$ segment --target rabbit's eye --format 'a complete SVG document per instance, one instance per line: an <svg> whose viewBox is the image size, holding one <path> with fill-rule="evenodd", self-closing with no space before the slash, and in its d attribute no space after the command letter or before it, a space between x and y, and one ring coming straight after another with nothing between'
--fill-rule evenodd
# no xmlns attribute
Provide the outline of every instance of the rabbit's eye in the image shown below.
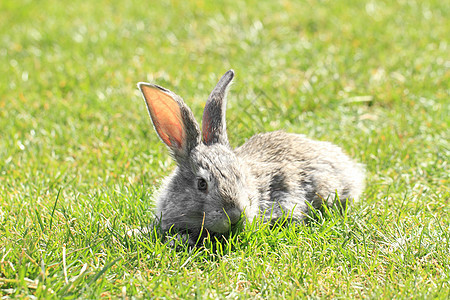
<svg viewBox="0 0 450 300"><path fill-rule="evenodd" d="M198 190L202 191L206 191L207 189L207 184L206 180L202 178L198 178L197 181L197 186Z"/></svg>

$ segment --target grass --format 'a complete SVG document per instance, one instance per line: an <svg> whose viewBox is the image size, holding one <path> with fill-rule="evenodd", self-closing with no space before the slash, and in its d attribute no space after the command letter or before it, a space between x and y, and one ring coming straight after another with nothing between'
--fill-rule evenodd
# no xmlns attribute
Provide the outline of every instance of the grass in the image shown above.
<svg viewBox="0 0 450 300"><path fill-rule="evenodd" d="M450 296L449 140L449 4L444 1L253 1L92 1L4 1L0 2L0 224L0 294L6 298L93 298L108 297L167 298L376 298L445 299ZM336 143L367 167L367 186L361 202L342 216L333 210L305 225L270 228L256 223L230 236L222 245L210 240L202 249L171 248L152 234L127 238L126 231L152 222L152 195L160 180L175 167L150 125L145 106L135 86L138 81L153 81L182 95L199 119L205 99L220 76L231 67L237 74L228 102L228 131L232 145L237 146L257 132L283 129Z"/></svg>

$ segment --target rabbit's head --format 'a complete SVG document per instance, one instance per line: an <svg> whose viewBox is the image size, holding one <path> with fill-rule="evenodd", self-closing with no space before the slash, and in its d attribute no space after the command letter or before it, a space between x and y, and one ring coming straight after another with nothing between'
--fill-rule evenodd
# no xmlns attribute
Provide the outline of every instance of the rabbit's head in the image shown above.
<svg viewBox="0 0 450 300"><path fill-rule="evenodd" d="M230 69L220 80L209 96L204 110L202 126L202 134L191 111L179 96L164 88L153 84L139 83L138 86L145 100L154 127L161 140L166 144L177 163L177 167L173 174L168 177L159 195L156 212L163 230L168 230L173 226L176 230L197 232L202 228L215 233L224 233L228 231L231 225L237 222L248 198L245 185L245 179L239 159L232 151L227 138L225 113L226 107L226 96L227 90L234 76L234 72Z"/></svg>

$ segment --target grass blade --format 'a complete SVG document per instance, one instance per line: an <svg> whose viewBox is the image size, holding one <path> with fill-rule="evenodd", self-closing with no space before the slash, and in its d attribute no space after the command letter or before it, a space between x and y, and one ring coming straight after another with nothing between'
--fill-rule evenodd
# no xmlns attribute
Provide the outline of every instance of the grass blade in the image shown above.
<svg viewBox="0 0 450 300"><path fill-rule="evenodd" d="M52 212L51 214L50 223L49 228L50 226L50 231L52 228L53 218L56 207L60 194L62 187L60 187L58 191L57 197L56 197Z"/></svg>

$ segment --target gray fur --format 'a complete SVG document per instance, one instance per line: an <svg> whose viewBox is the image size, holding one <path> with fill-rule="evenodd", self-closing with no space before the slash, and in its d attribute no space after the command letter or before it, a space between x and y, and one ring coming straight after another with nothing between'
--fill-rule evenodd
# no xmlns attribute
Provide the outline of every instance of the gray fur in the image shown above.
<svg viewBox="0 0 450 300"><path fill-rule="evenodd" d="M317 141L309 139L302 135L286 133L281 131L265 133L254 136L243 145L235 150L236 155L240 158L248 173L247 178L252 179L247 182L250 198L256 198L259 211L265 212L265 217L280 218L283 213L292 213L292 217L297 220L303 219L309 210L308 202L315 208L320 208L323 202L331 206L335 201L336 191L343 205L347 199L357 201L364 187L364 174L362 166L354 162L338 147L328 142ZM258 209L253 207L250 218L254 217L253 212Z"/></svg>
<svg viewBox="0 0 450 300"><path fill-rule="evenodd" d="M263 214L265 221L273 221L287 214L296 221L303 220L311 207L319 208L324 204L331 205L336 204L336 192L341 202L358 200L364 186L364 173L362 165L355 163L338 147L328 142L316 141L301 135L279 131L255 135L243 145L233 150L229 145L226 134L225 113L225 101L226 91L234 75L231 69L221 79L209 98L205 110L210 117L205 119L211 124L203 124L203 136L209 136L208 141L198 142L199 130L197 125L189 126L190 130L197 130L186 135L190 140L189 145L196 145L186 153L178 154L186 159L177 159L178 165L174 171L165 181L158 194L156 214L164 231L168 231L172 228L184 233L190 233L189 242L194 243L202 230L220 234L229 231L230 227L238 221L242 212L249 222ZM200 177L206 180L208 187L206 191L199 190L197 184ZM193 115L179 97L170 92L173 97L177 97L189 116ZM192 116L187 118L187 122L197 124ZM183 152L177 148L173 151Z"/></svg>

